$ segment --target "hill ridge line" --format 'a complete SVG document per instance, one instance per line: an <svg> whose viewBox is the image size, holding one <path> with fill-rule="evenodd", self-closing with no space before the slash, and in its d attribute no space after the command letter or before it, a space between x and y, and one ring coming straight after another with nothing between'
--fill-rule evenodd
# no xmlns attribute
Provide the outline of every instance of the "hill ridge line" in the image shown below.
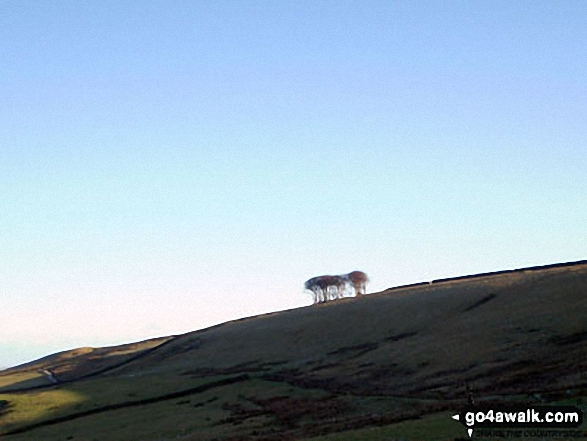
<svg viewBox="0 0 587 441"><path fill-rule="evenodd" d="M427 282L419 282L387 288L381 292L386 292L408 288L416 287L462 280L486 277L507 274L530 271L537 271L542 270L577 266L587 264L587 260L580 260L578 261L550 264L534 266L507 270L501 270L490 272L479 273L461 276L457 276L448 278L434 279Z"/></svg>
<svg viewBox="0 0 587 441"><path fill-rule="evenodd" d="M107 366L97 371L74 378L65 380L61 380L57 377L54 378L58 381L55 383L46 384L11 390L8 392L26 392L34 390L49 388L91 378L116 369L131 363L146 356L165 345L174 341L180 336L178 335L171 335L169 339L154 347L146 349L128 359L110 366ZM17 367L12 369L19 368Z"/></svg>

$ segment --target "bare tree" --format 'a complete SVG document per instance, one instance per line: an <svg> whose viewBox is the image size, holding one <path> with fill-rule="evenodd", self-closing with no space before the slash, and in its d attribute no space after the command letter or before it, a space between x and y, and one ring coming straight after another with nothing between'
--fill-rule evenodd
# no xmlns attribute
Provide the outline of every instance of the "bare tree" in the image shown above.
<svg viewBox="0 0 587 441"><path fill-rule="evenodd" d="M342 276L335 276L328 275L324 276L320 276L318 282L323 292L323 297L324 301L334 300L340 297L345 288L346 282Z"/></svg>
<svg viewBox="0 0 587 441"><path fill-rule="evenodd" d="M365 293L365 289L368 279L365 273L359 271L355 271L348 274L342 275L326 275L314 277L305 282L304 287L313 293L314 303L321 303L337 299L344 297L346 291L347 285L350 285L355 293L360 295Z"/></svg>
<svg viewBox="0 0 587 441"><path fill-rule="evenodd" d="M348 273L345 277L349 282L355 291L356 295L362 295L366 294L366 286L369 280L367 275L361 271L355 271Z"/></svg>
<svg viewBox="0 0 587 441"><path fill-rule="evenodd" d="M314 277L306 281L304 285L305 289L310 291L313 293L314 303L319 303L322 296L322 289L319 282L320 277Z"/></svg>

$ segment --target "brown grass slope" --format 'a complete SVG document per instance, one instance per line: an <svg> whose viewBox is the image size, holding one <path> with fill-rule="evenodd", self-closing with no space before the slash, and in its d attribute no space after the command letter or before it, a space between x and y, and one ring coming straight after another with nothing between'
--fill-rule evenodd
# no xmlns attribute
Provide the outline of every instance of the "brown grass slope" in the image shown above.
<svg viewBox="0 0 587 441"><path fill-rule="evenodd" d="M60 379L71 380L123 364L113 371L122 374L145 372L180 372L198 376L222 373L269 372L300 378L331 381L335 385L385 393L431 393L455 377L459 382L475 380L482 387L505 393L543 381L551 387L563 387L585 370L587 333L587 263L535 271L521 271L390 290L362 297L243 319L184 335L101 349L83 348L58 354L2 372L0 377L43 368L52 370ZM499 377L499 382L483 380L484 376ZM548 372L556 370L556 378L553 384ZM150 352L135 359L136 355L146 350ZM516 380L522 374L522 383Z"/></svg>
<svg viewBox="0 0 587 441"><path fill-rule="evenodd" d="M184 335L111 348L62 353L0 373L0 381L13 391L21 386L25 391L0 397L6 401L4 410L0 409L0 433L19 432L8 439L98 439L100 430L109 439L230 439L297 439L371 426L384 425L449 409L457 409L467 401L466 385L472 386L476 400L532 400L531 394L539 393L548 400L587 395L587 261L573 264L484 275L390 289L380 293L234 321ZM25 378L40 368L52 370L63 383L31 390ZM454 430L448 417L448 434Z"/></svg>
<svg viewBox="0 0 587 441"><path fill-rule="evenodd" d="M563 389L587 382L587 263L534 271L520 271L386 291L372 295L241 320L184 335L142 358L119 369L120 373L141 372L177 372L197 376L227 373L259 372L298 383L357 393L386 394L426 397L448 397L462 393L463 383L472 382L480 393L500 394Z"/></svg>

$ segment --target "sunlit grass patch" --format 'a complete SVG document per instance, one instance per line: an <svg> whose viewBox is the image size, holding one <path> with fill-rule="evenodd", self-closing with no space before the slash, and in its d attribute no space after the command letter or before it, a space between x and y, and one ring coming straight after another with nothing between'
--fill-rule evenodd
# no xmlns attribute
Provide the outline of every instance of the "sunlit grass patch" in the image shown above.
<svg viewBox="0 0 587 441"><path fill-rule="evenodd" d="M5 394L0 394L0 400L8 402L6 411L0 414L0 433L18 428L33 422L37 422L59 416L70 411L76 406L84 402L85 398L83 395L69 390L61 389L45 390L25 393Z"/></svg>
<svg viewBox="0 0 587 441"><path fill-rule="evenodd" d="M0 393L4 392L8 392L14 389L18 389L50 384L46 378L42 373L35 371L26 371L22 372L16 372L0 375Z"/></svg>

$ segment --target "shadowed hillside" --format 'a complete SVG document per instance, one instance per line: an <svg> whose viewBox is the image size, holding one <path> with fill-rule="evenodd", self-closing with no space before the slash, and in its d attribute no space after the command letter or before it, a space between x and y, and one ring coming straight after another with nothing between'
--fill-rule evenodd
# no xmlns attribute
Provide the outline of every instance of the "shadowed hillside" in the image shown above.
<svg viewBox="0 0 587 441"><path fill-rule="evenodd" d="M107 439L291 439L302 439L336 433L354 439L374 439L376 426L384 439L395 436L407 439L453 439L464 434L462 427L447 417L466 403L468 385L478 402L581 402L587 394L587 262L482 275L389 289L385 292L240 320L179 336L112 348L69 351L0 373L0 433L15 433L5 439L104 439L99 433L108 433ZM53 372L60 383L53 385L38 370Z"/></svg>

